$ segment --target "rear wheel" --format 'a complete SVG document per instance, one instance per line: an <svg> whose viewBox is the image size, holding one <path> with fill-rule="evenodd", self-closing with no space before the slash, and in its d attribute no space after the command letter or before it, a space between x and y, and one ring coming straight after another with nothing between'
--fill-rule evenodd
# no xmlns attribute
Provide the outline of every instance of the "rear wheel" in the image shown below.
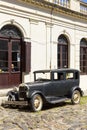
<svg viewBox="0 0 87 130"><path fill-rule="evenodd" d="M79 91L77 90L76 90L72 93L72 97L71 100L72 104L79 104L80 102L80 98L81 96Z"/></svg>
<svg viewBox="0 0 87 130"><path fill-rule="evenodd" d="M31 107L32 111L36 112L41 110L43 106L43 101L41 95L37 94L36 94L32 97L31 102Z"/></svg>

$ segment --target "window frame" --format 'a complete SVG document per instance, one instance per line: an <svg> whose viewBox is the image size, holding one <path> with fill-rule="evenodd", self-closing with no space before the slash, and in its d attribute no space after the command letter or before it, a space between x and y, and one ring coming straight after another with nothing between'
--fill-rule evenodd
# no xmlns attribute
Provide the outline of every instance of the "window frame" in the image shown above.
<svg viewBox="0 0 87 130"><path fill-rule="evenodd" d="M79 73L83 74L87 74L87 45L83 44L84 45L80 44L80 70L81 72Z"/></svg>
<svg viewBox="0 0 87 130"><path fill-rule="evenodd" d="M58 39L57 52L57 67L60 68L68 68L68 42L67 38L63 35L60 35ZM65 66L64 64L65 61ZM65 59L64 57L65 55ZM65 50L65 51L64 52L64 50Z"/></svg>

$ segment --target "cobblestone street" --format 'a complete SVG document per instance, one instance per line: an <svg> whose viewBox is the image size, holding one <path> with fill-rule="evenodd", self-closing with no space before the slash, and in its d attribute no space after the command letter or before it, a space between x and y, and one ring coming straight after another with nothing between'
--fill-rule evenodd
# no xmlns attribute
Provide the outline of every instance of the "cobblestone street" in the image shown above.
<svg viewBox="0 0 87 130"><path fill-rule="evenodd" d="M49 106L45 108L41 111L36 113L30 112L30 110L26 108L22 108L16 109L0 107L0 130L87 130L87 104L83 105L72 105L68 103L61 104L63 105L58 104L55 106Z"/></svg>

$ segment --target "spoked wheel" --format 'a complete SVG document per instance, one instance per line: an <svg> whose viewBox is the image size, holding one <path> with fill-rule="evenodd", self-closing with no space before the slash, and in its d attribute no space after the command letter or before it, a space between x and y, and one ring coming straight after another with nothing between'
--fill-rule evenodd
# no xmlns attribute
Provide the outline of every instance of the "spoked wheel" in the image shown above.
<svg viewBox="0 0 87 130"><path fill-rule="evenodd" d="M38 94L36 94L32 97L31 102L31 107L32 111L36 112L41 110L43 106L43 102L42 97Z"/></svg>
<svg viewBox="0 0 87 130"><path fill-rule="evenodd" d="M77 90L75 90L72 95L72 96L71 100L72 104L79 104L80 102L80 98L81 96L79 91Z"/></svg>

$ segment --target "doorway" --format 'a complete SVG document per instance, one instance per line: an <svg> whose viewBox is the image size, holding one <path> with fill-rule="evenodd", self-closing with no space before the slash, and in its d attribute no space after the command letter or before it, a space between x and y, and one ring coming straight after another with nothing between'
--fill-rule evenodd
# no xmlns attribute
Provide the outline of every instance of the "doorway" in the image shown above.
<svg viewBox="0 0 87 130"><path fill-rule="evenodd" d="M0 88L8 88L19 84L20 82L21 84L22 79L21 64L20 60L21 56L21 44L22 44L20 39L23 37L21 32L16 26L8 24L1 28L0 33Z"/></svg>
<svg viewBox="0 0 87 130"><path fill-rule="evenodd" d="M6 86L8 87L16 85L20 83L21 81L20 65L20 55L21 51L20 53L21 47L20 40L18 39L10 39L10 40L6 38L7 39L0 38L0 87L6 87Z"/></svg>

